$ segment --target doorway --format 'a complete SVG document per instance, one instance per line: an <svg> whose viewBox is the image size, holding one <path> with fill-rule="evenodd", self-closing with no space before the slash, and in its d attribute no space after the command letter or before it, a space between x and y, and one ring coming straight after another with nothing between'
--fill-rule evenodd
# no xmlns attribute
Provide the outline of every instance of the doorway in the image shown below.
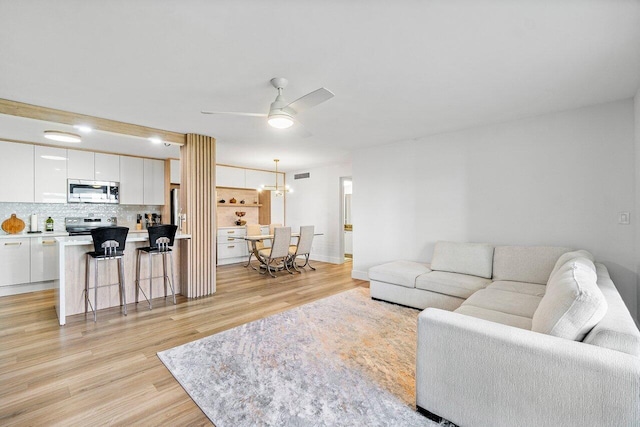
<svg viewBox="0 0 640 427"><path fill-rule="evenodd" d="M352 215L351 211L352 203L353 186L351 177L341 177L341 203L342 207L341 212L341 220L343 237L342 242L344 261L351 261L353 258L353 230Z"/></svg>

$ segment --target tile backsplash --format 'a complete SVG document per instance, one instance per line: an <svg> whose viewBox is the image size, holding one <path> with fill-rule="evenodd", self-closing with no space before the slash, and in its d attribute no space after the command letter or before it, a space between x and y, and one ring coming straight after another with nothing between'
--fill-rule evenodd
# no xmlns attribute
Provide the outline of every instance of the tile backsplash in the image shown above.
<svg viewBox="0 0 640 427"><path fill-rule="evenodd" d="M45 230L45 220L50 216L54 221L54 231L65 231L65 225L64 221L65 217L84 217L89 216L112 217L117 217L119 225L135 228L136 218L136 214L149 213L160 214L161 206L151 205L120 205L98 204L77 204L39 203L12 203L4 202L0 204L0 223L15 213L17 217L25 222L25 232L29 227L29 221L30 215L34 213L38 215L38 228L41 232ZM163 218L163 222L168 222L168 218ZM0 233L4 233L1 229Z"/></svg>

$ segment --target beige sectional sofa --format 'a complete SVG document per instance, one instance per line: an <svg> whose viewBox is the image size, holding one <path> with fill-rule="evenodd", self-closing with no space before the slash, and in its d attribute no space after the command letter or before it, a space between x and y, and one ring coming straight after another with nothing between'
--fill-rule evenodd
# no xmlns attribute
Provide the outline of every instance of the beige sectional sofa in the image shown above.
<svg viewBox="0 0 640 427"><path fill-rule="evenodd" d="M374 267L369 270L371 294L374 298L423 309L418 318L416 382L416 403L419 409L462 426L640 426L640 333L603 265L595 262L588 252L556 247L494 246L490 244L437 242L431 264L398 261Z"/></svg>

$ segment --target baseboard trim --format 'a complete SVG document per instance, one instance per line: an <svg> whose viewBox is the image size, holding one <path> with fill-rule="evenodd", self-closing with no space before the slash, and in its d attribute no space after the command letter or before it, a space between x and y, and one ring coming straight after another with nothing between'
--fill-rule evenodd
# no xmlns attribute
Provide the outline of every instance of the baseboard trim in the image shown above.
<svg viewBox="0 0 640 427"><path fill-rule="evenodd" d="M338 257L319 255L310 254L310 260L313 261L325 262L335 264L341 264L345 262L343 256L342 258Z"/></svg>
<svg viewBox="0 0 640 427"><path fill-rule="evenodd" d="M354 270L352 270L352 278L355 279L361 280L368 281L370 280L368 276L368 272L364 271Z"/></svg>

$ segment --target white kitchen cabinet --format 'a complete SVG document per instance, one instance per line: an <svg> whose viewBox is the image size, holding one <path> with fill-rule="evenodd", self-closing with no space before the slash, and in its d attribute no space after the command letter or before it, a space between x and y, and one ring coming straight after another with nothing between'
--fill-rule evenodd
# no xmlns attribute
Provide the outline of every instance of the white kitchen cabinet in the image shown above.
<svg viewBox="0 0 640 427"><path fill-rule="evenodd" d="M217 265L223 265L241 262L246 262L248 255L248 249L247 242L243 239L238 239L233 237L242 237L246 235L246 227L228 227L218 229L217 234Z"/></svg>
<svg viewBox="0 0 640 427"><path fill-rule="evenodd" d="M58 148L42 146L35 146L35 188L34 201L37 203L66 203L67 199L67 150L62 148Z"/></svg>
<svg viewBox="0 0 640 427"><path fill-rule="evenodd" d="M216 166L216 186L222 187L245 188L249 188L246 186L245 173L245 169L236 167Z"/></svg>
<svg viewBox="0 0 640 427"><path fill-rule="evenodd" d="M99 181L120 182L120 156L111 154L95 153L95 168L94 179Z"/></svg>
<svg viewBox="0 0 640 427"><path fill-rule="evenodd" d="M29 238L12 238L10 239L4 239L0 240L0 286L5 286L26 283L30 282L30 245Z"/></svg>
<svg viewBox="0 0 640 427"><path fill-rule="evenodd" d="M31 238L30 241L31 276L30 281L35 282L54 280L58 278L58 249L54 237L44 237Z"/></svg>
<svg viewBox="0 0 640 427"><path fill-rule="evenodd" d="M164 205L165 201L164 186L165 182L164 171L164 160L144 159L144 163L143 167L144 171L144 187L143 196L144 204L149 205Z"/></svg>
<svg viewBox="0 0 640 427"><path fill-rule="evenodd" d="M4 184L0 186L0 202L34 202L34 146L29 144L23 144L0 141L0 178Z"/></svg>
<svg viewBox="0 0 640 427"><path fill-rule="evenodd" d="M180 184L181 178L181 164L179 160L171 159L170 162L170 183L173 184Z"/></svg>
<svg viewBox="0 0 640 427"><path fill-rule="evenodd" d="M126 156L120 156L119 162L120 170L120 186L119 190L120 198L120 204L144 205L144 162L142 158Z"/></svg>
<svg viewBox="0 0 640 427"><path fill-rule="evenodd" d="M89 151L72 150L68 149L67 152L67 178L71 179L88 180L94 180L94 153Z"/></svg>

